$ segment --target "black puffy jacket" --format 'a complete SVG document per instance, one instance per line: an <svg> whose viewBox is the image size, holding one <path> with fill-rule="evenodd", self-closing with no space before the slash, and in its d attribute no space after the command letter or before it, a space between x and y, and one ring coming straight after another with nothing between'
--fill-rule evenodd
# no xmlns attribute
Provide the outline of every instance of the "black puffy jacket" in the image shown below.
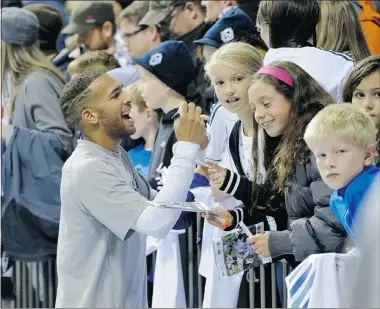
<svg viewBox="0 0 380 309"><path fill-rule="evenodd" d="M316 165L315 157L311 155L309 161L305 164L299 164L296 168L295 172L290 176L286 183L285 194L271 201L278 207L278 203L284 202L288 218L287 223L287 229L283 230L271 231L269 238L269 248L272 258L279 258L288 255L293 255L296 261L300 262L311 254L327 252L342 252L346 238L346 233L342 225L332 212L329 206L329 201L332 191L322 180ZM228 171L223 184L220 189L225 192L231 194L232 190L236 190L233 196L244 203L242 207L244 214L243 220L246 224L250 224L251 217L249 213L252 208L252 182L243 176L239 176L229 171ZM281 222L284 214L281 210L271 211L269 207L259 208L254 208L276 218L276 222ZM263 205L267 206L271 194L263 188L259 192L256 205ZM234 216L235 219L241 219Z"/></svg>

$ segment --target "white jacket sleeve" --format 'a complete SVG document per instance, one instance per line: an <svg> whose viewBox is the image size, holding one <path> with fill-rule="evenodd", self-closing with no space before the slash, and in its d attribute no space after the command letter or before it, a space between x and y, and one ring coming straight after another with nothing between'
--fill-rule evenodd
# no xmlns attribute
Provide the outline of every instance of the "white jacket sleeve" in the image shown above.
<svg viewBox="0 0 380 309"><path fill-rule="evenodd" d="M186 197L192 181L195 168L195 162L200 146L195 144L187 142L177 142L173 147L173 156L168 171L168 178L160 192L155 196L154 200L162 202L181 202L186 200ZM181 210L163 209L152 206L148 206L143 210L135 224L133 229L144 234L158 238L164 238L172 228L178 219L181 213Z"/></svg>

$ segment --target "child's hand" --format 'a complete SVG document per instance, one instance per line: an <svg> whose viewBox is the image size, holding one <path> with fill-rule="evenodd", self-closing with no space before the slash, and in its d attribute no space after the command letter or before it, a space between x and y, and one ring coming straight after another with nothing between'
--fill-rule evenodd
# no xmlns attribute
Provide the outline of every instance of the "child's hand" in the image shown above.
<svg viewBox="0 0 380 309"><path fill-rule="evenodd" d="M233 223L233 219L232 215L228 212L228 210L222 207L213 207L211 208L210 208L203 214L202 215L207 221L210 225L212 225L221 229L224 227L228 216L228 223L226 227L230 227Z"/></svg>
<svg viewBox="0 0 380 309"><path fill-rule="evenodd" d="M261 257L270 257L269 246L269 233L271 232L266 232L263 234L259 234L249 237L247 241L251 244L253 248L260 258Z"/></svg>
<svg viewBox="0 0 380 309"><path fill-rule="evenodd" d="M208 171L210 175L210 178L211 186L217 189L220 189L223 184L224 181L228 170L222 167L216 163L211 161L206 161L207 165L210 167Z"/></svg>

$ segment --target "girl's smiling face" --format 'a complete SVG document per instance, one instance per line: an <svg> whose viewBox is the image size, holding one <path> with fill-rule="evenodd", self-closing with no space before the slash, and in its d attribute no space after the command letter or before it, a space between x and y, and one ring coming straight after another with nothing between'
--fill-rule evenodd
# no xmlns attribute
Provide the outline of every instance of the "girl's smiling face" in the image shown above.
<svg viewBox="0 0 380 309"><path fill-rule="evenodd" d="M274 137L283 135L290 121L290 117L291 105L285 97L276 91L275 87L269 84L262 82L255 82L249 89L248 93L249 97L249 102L253 110L256 122L266 131L269 136Z"/></svg>
<svg viewBox="0 0 380 309"><path fill-rule="evenodd" d="M248 112L250 109L248 97L248 89L250 84L251 76L242 68L218 61L210 67L210 76L216 95L224 107L229 111L236 114Z"/></svg>
<svg viewBox="0 0 380 309"><path fill-rule="evenodd" d="M376 127L380 130L380 71L376 71L362 80L358 86L354 89L352 100L352 104L361 107L370 115L374 122Z"/></svg>

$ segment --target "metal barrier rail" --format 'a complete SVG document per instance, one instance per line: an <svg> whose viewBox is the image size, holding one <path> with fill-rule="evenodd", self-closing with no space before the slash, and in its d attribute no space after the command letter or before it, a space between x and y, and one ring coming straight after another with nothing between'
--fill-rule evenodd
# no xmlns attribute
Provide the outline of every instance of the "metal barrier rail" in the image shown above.
<svg viewBox="0 0 380 309"><path fill-rule="evenodd" d="M57 278L55 260L43 262L29 262L15 261L13 268L13 279L16 299L12 302L2 299L2 308L54 308L57 284Z"/></svg>
<svg viewBox="0 0 380 309"><path fill-rule="evenodd" d="M2 308L53 308L55 303L56 291L58 281L56 271L55 260L44 262L27 262L15 261L13 272L13 279L16 298L14 302L10 304L2 300ZM276 274L279 269L282 273L282 291L283 307L285 307L287 294L285 281L285 277L290 273L290 267L284 262L278 262L267 267L261 266L259 271L250 270L245 274L244 279L249 283L249 290L247 297L247 307L254 308L259 296L260 308L278 308ZM201 307L203 300L203 283L205 279L197 273L200 260L200 246L194 244L199 243L199 239L201 230L201 221L198 216L196 226L192 226L187 230L188 248L188 254L187 258L188 262L187 272L188 284L189 289L186 292L187 303L189 308ZM270 293L271 304L267 303L268 295L265 271L270 270ZM197 243L194 239L193 228L197 228ZM194 263L194 259L198 262Z"/></svg>

